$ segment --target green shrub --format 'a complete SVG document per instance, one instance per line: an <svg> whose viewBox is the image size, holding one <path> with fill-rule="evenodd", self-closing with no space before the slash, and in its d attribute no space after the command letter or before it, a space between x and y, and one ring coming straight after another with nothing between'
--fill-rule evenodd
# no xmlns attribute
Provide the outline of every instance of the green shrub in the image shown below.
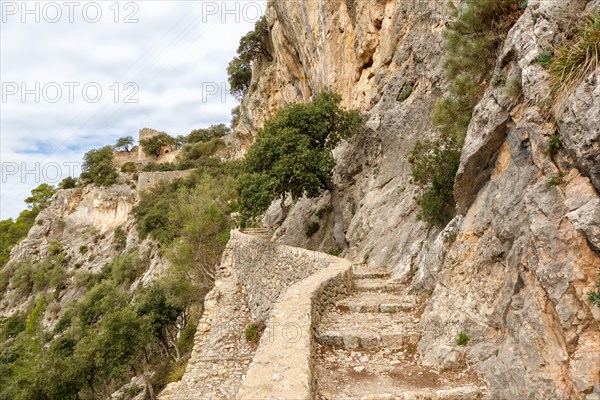
<svg viewBox="0 0 600 400"><path fill-rule="evenodd" d="M460 147L453 139L449 138L445 140L417 142L408 161L412 164L412 175L413 181L424 189L424 193L418 197L417 201L420 207L417 217L426 222L429 226L440 225L445 225L453 216L455 205L453 193L454 178L460 162Z"/></svg>
<svg viewBox="0 0 600 400"><path fill-rule="evenodd" d="M84 255L85 254L89 251L89 247L86 245L81 245L79 248L79 250L80 254Z"/></svg>
<svg viewBox="0 0 600 400"><path fill-rule="evenodd" d="M507 75L504 73L499 73L495 75L494 75L491 82L494 87L503 86L506 84L507 80Z"/></svg>
<svg viewBox="0 0 600 400"><path fill-rule="evenodd" d="M551 65L551 60L553 56L553 52L550 50L545 50L541 52L537 59L537 63L547 68Z"/></svg>
<svg viewBox="0 0 600 400"><path fill-rule="evenodd" d="M188 144L183 147L181 157L182 161L194 161L214 156L216 152L225 147L225 143L222 139L218 137L214 137L206 141L200 141Z"/></svg>
<svg viewBox="0 0 600 400"><path fill-rule="evenodd" d="M313 236L320 228L320 226L318 222L311 222L307 227L305 231L305 235L309 238Z"/></svg>
<svg viewBox="0 0 600 400"><path fill-rule="evenodd" d="M108 186L113 184L117 181L118 174L113 162L113 149L110 145L105 147L87 152L84 156L84 161L82 167L81 179L86 184L92 183L98 186Z"/></svg>
<svg viewBox="0 0 600 400"><path fill-rule="evenodd" d="M126 248L127 236L124 230L120 227L119 227L115 229L113 236L112 244L114 247L116 251L120 251Z"/></svg>
<svg viewBox="0 0 600 400"><path fill-rule="evenodd" d="M546 188L549 189L556 186L560 185L564 182L561 175L559 174L560 175L553 176L548 179L546 183Z"/></svg>
<svg viewBox="0 0 600 400"><path fill-rule="evenodd" d="M547 141L546 145L548 154L552 156L556 155L559 151L562 145L560 135L558 133L551 135L547 140Z"/></svg>
<svg viewBox="0 0 600 400"><path fill-rule="evenodd" d="M589 293L588 296L589 299L592 304L600 308L600 267L597 272L596 290Z"/></svg>
<svg viewBox="0 0 600 400"><path fill-rule="evenodd" d="M10 279L10 285L16 292L20 296L27 296L32 293L33 287L33 264L29 259L24 261L20 262L15 266L14 271Z"/></svg>
<svg viewBox="0 0 600 400"><path fill-rule="evenodd" d="M121 173L132 174L136 172L137 172L137 168L135 164L136 163L130 162L126 162L128 163L124 163L121 167Z"/></svg>
<svg viewBox="0 0 600 400"><path fill-rule="evenodd" d="M191 144L202 142L208 142L214 139L222 138L224 136L231 133L231 129L224 124L215 124L217 125L212 125L208 128L196 129L192 131L188 135L185 139L185 142Z"/></svg>
<svg viewBox="0 0 600 400"><path fill-rule="evenodd" d="M397 97L397 101L402 102L409 98L413 92L414 88L413 85L407 85L401 90Z"/></svg>
<svg viewBox="0 0 600 400"><path fill-rule="evenodd" d="M25 330L26 316L20 312L16 312L11 315L2 321L0 325L0 338L3 340L10 338L16 337L17 335Z"/></svg>
<svg viewBox="0 0 600 400"><path fill-rule="evenodd" d="M341 255L343 251L344 250L338 247L331 247L333 248L329 248L326 252L331 255L337 257Z"/></svg>
<svg viewBox="0 0 600 400"><path fill-rule="evenodd" d="M162 148L175 144L175 139L164 132L161 132L155 135L151 136L141 140L140 144L142 147L144 153L149 156L160 156Z"/></svg>
<svg viewBox="0 0 600 400"><path fill-rule="evenodd" d="M76 187L78 182L77 178L71 177L66 177L59 183L58 187L61 189L71 189Z"/></svg>
<svg viewBox="0 0 600 400"><path fill-rule="evenodd" d="M470 339L470 337L465 333L464 332L460 332L458 337L456 340L456 344L460 346L466 346L468 343Z"/></svg>
<svg viewBox="0 0 600 400"><path fill-rule="evenodd" d="M239 105L238 105L231 110L231 120L230 125L231 129L234 129L238 124L240 120L241 116L241 109Z"/></svg>
<svg viewBox="0 0 600 400"><path fill-rule="evenodd" d="M102 269L100 279L102 279L107 276L110 276L117 285L129 285L139 278L148 266L149 261L146 257L141 257L138 251L133 251L124 255L115 257L111 262L105 265Z"/></svg>
<svg viewBox="0 0 600 400"><path fill-rule="evenodd" d="M249 324L246 329L245 334L246 341L253 344L258 344L265 328L265 324L261 321Z"/></svg>

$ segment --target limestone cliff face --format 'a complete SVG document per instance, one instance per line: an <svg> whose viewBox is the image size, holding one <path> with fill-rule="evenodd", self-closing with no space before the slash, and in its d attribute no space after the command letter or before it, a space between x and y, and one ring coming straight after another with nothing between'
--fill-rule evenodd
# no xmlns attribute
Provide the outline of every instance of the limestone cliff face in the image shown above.
<svg viewBox="0 0 600 400"><path fill-rule="evenodd" d="M335 178L340 187L351 249L347 257L370 266L391 266L399 279L414 276L414 288L433 291L421 323L425 333L418 348L428 361L444 367L444 356L462 330L472 338L467 348L459 347L466 360L486 375L494 399L582 399L593 391L600 391L600 313L587 299L600 265L600 208L598 167L600 150L600 92L599 71L589 76L548 119L537 106L548 94L548 74L535 60L546 47L558 42L574 18L600 6L600 1L529 1L527 9L509 33L499 53L495 69L520 80L524 93L515 100L491 85L476 108L464 148L455 188L459 216L443 232L429 231L416 217L417 207L413 199L418 189L410 183L410 168L406 159L416 140L437 135L430 122L432 107L447 89L441 62L443 55L442 32L450 17L439 1L364 0L290 1L270 1L268 15L271 27L275 61L255 66L254 87L242 104L242 121L236 132L248 138L241 151L268 115L288 102L305 100L326 85L343 94L345 105L361 109L368 117L364 133L335 150L338 163ZM276 228L275 237L284 243L321 249L330 247L331 217L314 215L329 201L327 196L297 202L282 225L276 204L268 212L264 221ZM563 147L555 158L545 152L548 136L559 132ZM309 240L304 233L309 222L319 221L322 228Z"/></svg>
<svg viewBox="0 0 600 400"><path fill-rule="evenodd" d="M78 274L97 273L117 256L136 249L148 259L147 268L142 277L132 283L132 289L151 280L166 268L166 260L159 254L157 246L149 240L140 240L134 225L135 222L131 212L138 199L137 191L123 184L105 187L86 186L82 188L59 190L48 207L39 214L27 237L12 249L8 267L27 260L36 261L45 258L52 243L58 242L69 260L65 273L62 288L50 288L59 295L54 297L56 302L45 312L44 319L45 328L52 328L62 314L69 303L86 291L76 283ZM25 298L9 286L0 301L0 316L7 316L21 309L26 309L37 293ZM122 230L124 238L119 246L115 242L115 233L118 229Z"/></svg>
<svg viewBox="0 0 600 400"><path fill-rule="evenodd" d="M441 30L448 20L447 7L436 1L426 2L383 1L271 2L268 15L271 25L275 61L266 66L258 65L256 88L243 103L242 113L245 117L238 128L238 132L253 132L273 110L289 102L308 100L312 94L328 85L343 95L345 105L367 112L367 129L351 142L337 149L338 167L335 175L343 196L348 239L353 244L352 259L375 265L392 265L405 274L410 270L411 260L417 253L427 234L425 226L415 218L417 210L413 200L416 188L410 184L410 168L406 158L416 140L436 134L428 116L446 86L441 61L443 54ZM318 203L302 201L292 209L290 216L276 234L283 242L306 246L305 228L317 210L328 201L324 197ZM311 246L326 249L334 244L324 239L330 236L325 219L320 225L324 227L311 240ZM277 221L277 207L266 217ZM406 99L400 94L412 91Z"/></svg>

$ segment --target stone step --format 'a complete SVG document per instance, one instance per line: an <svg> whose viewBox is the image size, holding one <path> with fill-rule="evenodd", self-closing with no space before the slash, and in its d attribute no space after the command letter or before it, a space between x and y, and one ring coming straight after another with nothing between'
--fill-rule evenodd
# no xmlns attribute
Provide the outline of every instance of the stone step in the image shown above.
<svg viewBox="0 0 600 400"><path fill-rule="evenodd" d="M408 390L392 394L373 394L357 397L353 397L325 394L321 393L318 397L319 400L481 400L487 398L485 390L476 386L467 385L459 387L434 390Z"/></svg>
<svg viewBox="0 0 600 400"><path fill-rule="evenodd" d="M355 291L358 292L398 292L405 286L401 284L402 283L389 281L388 279L378 278L366 278L362 279L355 279Z"/></svg>
<svg viewBox="0 0 600 400"><path fill-rule="evenodd" d="M349 349L375 349L386 348L390 349L399 348L406 345L413 345L417 343L420 337L418 319L411 316L396 314L370 313L339 313L331 312L325 316L316 333L316 341L321 344Z"/></svg>
<svg viewBox="0 0 600 400"><path fill-rule="evenodd" d="M384 278L388 278L391 276L391 272L388 269L376 268L369 269L365 268L359 268L353 267L353 274L355 279L365 279Z"/></svg>
<svg viewBox="0 0 600 400"><path fill-rule="evenodd" d="M408 295L399 295L387 293L375 293L364 292L349 297L337 303L337 309L344 312L367 313L395 313L403 311L408 311L415 310L418 306L418 300L416 296Z"/></svg>

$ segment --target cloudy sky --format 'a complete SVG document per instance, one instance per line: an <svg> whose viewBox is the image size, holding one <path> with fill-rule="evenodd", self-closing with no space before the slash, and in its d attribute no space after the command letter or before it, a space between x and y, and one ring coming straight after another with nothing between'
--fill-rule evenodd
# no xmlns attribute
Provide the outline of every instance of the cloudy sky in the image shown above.
<svg viewBox="0 0 600 400"><path fill-rule="evenodd" d="M23 200L33 188L43 182L56 183L73 171L78 174L82 156L87 150L113 143L119 137L131 134L135 139L140 128L149 127L175 135L188 133L193 129L221 122L228 123L235 101L227 92L226 64L233 58L240 37L251 29L265 7L264 1L120 1L86 1L62 2L28 1L26 10L22 2L0 0L1 12L0 39L0 78L2 86L0 109L0 154L2 166L0 206L0 219L15 217L25 206Z"/></svg>

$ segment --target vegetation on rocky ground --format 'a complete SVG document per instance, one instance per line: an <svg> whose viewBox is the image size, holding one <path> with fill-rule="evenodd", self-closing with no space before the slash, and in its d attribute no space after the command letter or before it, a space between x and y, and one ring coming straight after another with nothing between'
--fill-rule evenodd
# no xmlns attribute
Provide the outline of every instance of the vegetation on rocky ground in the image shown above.
<svg viewBox="0 0 600 400"><path fill-rule="evenodd" d="M16 220L8 219L0 221L0 271L9 260L11 249L20 241L27 236L27 234L33 225L38 214L49 204L50 200L56 191L51 185L46 184L42 184L32 190L31 195L24 201L28 204L29 208L20 213Z"/></svg>
<svg viewBox="0 0 600 400"><path fill-rule="evenodd" d="M303 196L316 197L327 189L331 195L331 204L335 218L334 239L338 247L345 249L348 245L344 233L343 215L337 188L333 181L333 172L335 162L332 151L340 142L349 138L358 132L362 119L357 110L345 110L340 107L341 96L329 90L325 90L318 94L308 103L293 104L278 111L258 133L255 144L249 149L243 164L243 170L238 183L241 210L244 217L250 219L264 213L273 201L279 200L285 213L287 209L283 203L289 195L293 200Z"/></svg>
<svg viewBox="0 0 600 400"><path fill-rule="evenodd" d="M449 94L436 104L432 117L434 125L439 132L439 138L417 142L411 153L409 161L412 165L412 179L424 191L416 199L420 208L418 216L430 226L443 226L450 220L454 213L455 204L453 196L454 178L459 166L461 151L474 108L484 91L496 58L496 51L510 28L519 17L526 3L517 3L513 0L467 0L453 10L455 19L444 34L446 55L444 65L448 79L451 83ZM515 95L520 88L513 83L506 89L509 95Z"/></svg>
<svg viewBox="0 0 600 400"><path fill-rule="evenodd" d="M150 253L127 249L127 235L121 227L115 230L111 251L116 255L97 273L78 271L79 265L73 266L60 243L52 243L46 256L39 260L26 259L6 265L0 271L0 292L20 296L27 305L24 310L0 321L0 399L88 399L107 398L135 375L144 377L144 385L127 387L126 399L144 391L146 398L153 399L156 393L172 380L180 378L192 348L194 335L204 296L212 287L215 267L219 262L232 225L230 215L237 209L235 179L239 168L236 162L223 163L213 156L223 145L222 138L230 129L221 124L204 129L197 129L179 140L185 144L178 165L185 162L197 170L189 178L166 183L144 194L134 211L140 236L153 238L158 244L161 252L170 262L170 268L160 281L146 287L132 286L147 270L150 264ZM50 185L40 185L26 201L31 205L16 221L8 220L1 223L3 265L7 260L11 247L26 236L40 210L47 206L55 190ZM117 173L113 164L112 145L86 153L82 182L106 186L115 182ZM82 294L66 305L60 301L70 280ZM43 328L42 316L48 313L61 316L52 332ZM78 185L74 178L61 187L68 188ZM90 247L83 245L78 249L80 255L89 252Z"/></svg>
<svg viewBox="0 0 600 400"><path fill-rule="evenodd" d="M566 99L581 82L597 69L600 64L600 12L596 11L586 16L578 26L576 32L566 41L549 52L544 53L542 59L540 60L542 65L546 66L551 76L551 94L556 102Z"/></svg>

